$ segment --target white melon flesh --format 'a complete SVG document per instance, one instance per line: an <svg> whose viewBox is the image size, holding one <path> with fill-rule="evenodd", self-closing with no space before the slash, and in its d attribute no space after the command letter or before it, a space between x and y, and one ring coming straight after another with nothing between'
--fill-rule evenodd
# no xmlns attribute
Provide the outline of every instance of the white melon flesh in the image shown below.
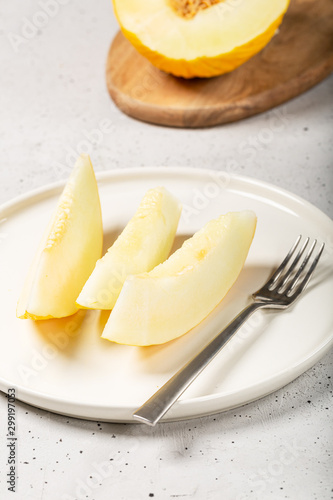
<svg viewBox="0 0 333 500"><path fill-rule="evenodd" d="M22 318L41 319L65 317L74 314L78 309L75 303L77 297L83 285L91 273L102 252L103 232L100 202L97 185L92 165L88 155L81 155L78 160L59 200L57 208L40 244L26 280L17 308L17 317Z"/></svg>
<svg viewBox="0 0 333 500"><path fill-rule="evenodd" d="M112 309L121 291L124 282L129 275L136 274L149 271L167 258L173 243L181 211L181 205L165 188L159 187L147 191L140 204L136 213L104 256L96 263L96 267L83 288L77 300L78 306L95 309Z"/></svg>
<svg viewBox="0 0 333 500"><path fill-rule="evenodd" d="M203 320L223 298L236 280L244 264L254 235L256 224L256 216L252 211L230 212L211 221L191 238L185 241L182 247L170 256L168 260L158 266L150 272L128 277L105 327L102 337L111 341L123 344L142 346L165 343L184 334Z"/></svg>

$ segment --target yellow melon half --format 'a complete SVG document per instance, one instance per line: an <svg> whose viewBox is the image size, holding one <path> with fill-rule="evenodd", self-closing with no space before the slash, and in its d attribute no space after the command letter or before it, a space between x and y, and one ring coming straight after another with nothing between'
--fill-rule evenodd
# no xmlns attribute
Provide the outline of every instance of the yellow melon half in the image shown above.
<svg viewBox="0 0 333 500"><path fill-rule="evenodd" d="M102 252L103 233L100 200L96 181L92 165L88 155L81 155L78 160L60 198L54 215L45 233L28 274L17 308L17 314L19 318L41 319L65 317L74 314L78 309L75 304L76 299L85 282L91 273Z"/></svg>
<svg viewBox="0 0 333 500"><path fill-rule="evenodd" d="M261 50L272 38L281 22L291 0L143 0L113 0L114 10L123 33L139 52L158 68L174 75L186 78L199 77L211 77L232 71Z"/></svg>
<svg viewBox="0 0 333 500"><path fill-rule="evenodd" d="M122 288L124 282L128 275L149 271L162 262L167 258L173 243L181 211L181 204L165 188L159 187L147 191L134 215L117 239L104 256L96 263L96 267L83 288L77 300L77 304L82 307L96 309L113 309Z"/></svg>
<svg viewBox="0 0 333 500"><path fill-rule="evenodd" d="M123 344L142 346L165 343L184 334L203 320L224 297L237 278L244 264L254 235L256 224L256 215L250 211L232 212L211 221L191 238L185 241L182 247L174 253L168 259L150 272L128 277L105 327L102 337L111 341Z"/></svg>

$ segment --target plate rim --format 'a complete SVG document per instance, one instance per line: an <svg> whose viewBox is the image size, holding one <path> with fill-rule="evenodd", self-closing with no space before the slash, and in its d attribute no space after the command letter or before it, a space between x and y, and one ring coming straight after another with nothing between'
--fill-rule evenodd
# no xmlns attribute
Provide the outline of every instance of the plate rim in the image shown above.
<svg viewBox="0 0 333 500"><path fill-rule="evenodd" d="M104 170L95 172L97 183L101 181L105 181L111 177L128 176L133 174L137 175L163 173L164 175L168 173L185 175L184 174L200 176L223 174L235 181L245 184L249 184L265 190L271 191L283 197L287 198L296 202L300 205L310 209L319 215L327 218L327 222L333 224L333 220L323 211L311 202L293 192L269 182L253 177L226 171L222 169L186 167L184 166L148 166L144 167L129 167ZM37 197L47 197L52 191L56 191L64 188L69 176L62 180L47 183L41 186L31 189L24 193L16 196L5 202L0 205L0 216L7 210L12 210L15 206L23 203L30 199Z"/></svg>

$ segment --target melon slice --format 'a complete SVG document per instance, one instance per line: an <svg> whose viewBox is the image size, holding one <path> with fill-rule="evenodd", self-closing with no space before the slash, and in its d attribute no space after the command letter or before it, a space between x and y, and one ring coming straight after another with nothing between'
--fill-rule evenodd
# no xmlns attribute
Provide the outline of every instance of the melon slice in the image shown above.
<svg viewBox="0 0 333 500"><path fill-rule="evenodd" d="M129 275L149 271L167 258L172 246L177 228L181 211L181 205L165 188L159 187L147 191L140 204L137 211L114 243L108 250L104 257L97 262L96 266L77 299L77 306L95 309L113 309L124 282Z"/></svg>
<svg viewBox="0 0 333 500"><path fill-rule="evenodd" d="M233 70L257 53L270 41L282 21L290 0L147 0L143 1L131 0L113 0L114 10L123 33L139 52L157 67L168 73L187 78L216 76Z"/></svg>
<svg viewBox="0 0 333 500"><path fill-rule="evenodd" d="M43 319L64 317L74 314L78 309L75 304L76 299L85 282L91 273L102 252L103 232L100 202L97 185L92 165L88 155L81 155L78 159L60 198L54 215L45 233L28 274L17 308L17 314L18 318Z"/></svg>
<svg viewBox="0 0 333 500"><path fill-rule="evenodd" d="M123 344L142 346L165 343L184 334L203 320L224 297L237 278L244 264L254 235L256 224L256 216L252 211L230 212L211 221L191 238L185 241L182 247L174 253L164 262L150 272L128 277L103 332L102 337L111 341Z"/></svg>

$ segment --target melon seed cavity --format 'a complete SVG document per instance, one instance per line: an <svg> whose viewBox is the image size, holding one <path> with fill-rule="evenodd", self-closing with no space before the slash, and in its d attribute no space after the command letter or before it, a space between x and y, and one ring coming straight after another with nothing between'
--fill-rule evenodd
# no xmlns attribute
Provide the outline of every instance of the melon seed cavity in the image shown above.
<svg viewBox="0 0 333 500"><path fill-rule="evenodd" d="M196 14L200 11L210 7L213 5L221 2L221 0L169 0L172 8L178 15L186 19L190 19L194 18Z"/></svg>

